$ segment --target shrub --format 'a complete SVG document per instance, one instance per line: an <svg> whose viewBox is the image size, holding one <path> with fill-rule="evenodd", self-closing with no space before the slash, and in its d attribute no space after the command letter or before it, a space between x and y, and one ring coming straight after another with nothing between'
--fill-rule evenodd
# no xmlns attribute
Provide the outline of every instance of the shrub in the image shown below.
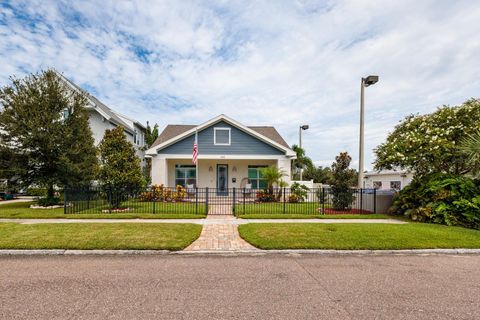
<svg viewBox="0 0 480 320"><path fill-rule="evenodd" d="M408 186L403 189L394 199L393 205L388 212L395 214L402 214L415 221L436 223L450 225L456 225L471 228L480 229L480 182L471 178L446 174L433 174L421 179L416 179Z"/></svg>
<svg viewBox="0 0 480 320"><path fill-rule="evenodd" d="M300 199L296 194L290 194L288 198L288 202L291 203L297 203L301 200Z"/></svg>
<svg viewBox="0 0 480 320"><path fill-rule="evenodd" d="M43 207L47 207L57 205L59 205L61 201L62 200L58 197L46 197L44 198L40 198L38 201L38 205Z"/></svg>
<svg viewBox="0 0 480 320"><path fill-rule="evenodd" d="M289 202L303 202L307 196L307 191L310 189L304 185L298 184L300 183L294 182L296 183L293 183L290 189L292 194L291 195L289 198ZM296 199L296 201L290 201L291 198L292 200ZM293 195L295 197L290 197Z"/></svg>
<svg viewBox="0 0 480 320"><path fill-rule="evenodd" d="M163 184L161 185L153 185L150 190L151 191L142 192L139 197L140 201L148 202L153 201L158 201L162 202L166 201L168 202L177 201L181 201L185 198L186 194L186 189L179 185L176 186L175 191L170 190L172 189L165 188Z"/></svg>
<svg viewBox="0 0 480 320"><path fill-rule="evenodd" d="M275 202L276 200L276 195L267 191L257 191L256 196L257 201L260 202Z"/></svg>
<svg viewBox="0 0 480 320"><path fill-rule="evenodd" d="M27 190L27 194L31 196L42 197L48 196L47 195L47 189L45 188L28 188Z"/></svg>

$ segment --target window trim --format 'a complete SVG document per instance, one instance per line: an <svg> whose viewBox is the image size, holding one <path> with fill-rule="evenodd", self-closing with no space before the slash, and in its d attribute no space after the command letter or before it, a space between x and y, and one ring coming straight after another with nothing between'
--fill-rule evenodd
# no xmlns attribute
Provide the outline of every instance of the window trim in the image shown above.
<svg viewBox="0 0 480 320"><path fill-rule="evenodd" d="M214 145L221 146L230 146L231 144L231 128L225 127L215 127L214 130ZM228 143L217 143L217 131L220 131L218 130L228 131Z"/></svg>
<svg viewBox="0 0 480 320"><path fill-rule="evenodd" d="M197 182L198 184L196 177L197 177L197 173L196 172L197 168L195 165L175 164L175 175L174 173L175 188L177 185L177 180L184 180L185 188L188 186L187 180L194 180L194 186L197 186ZM186 174L186 170L193 169L195 170L195 177L191 178L189 178L185 175L186 176L182 178L178 178L177 175L177 169L184 169L181 171L185 170L185 174Z"/></svg>
<svg viewBox="0 0 480 320"><path fill-rule="evenodd" d="M264 178L260 178L260 173L259 169L268 167L268 165L248 165L247 168L247 176L249 183L252 183L252 189L260 190L263 188L260 188L260 181L265 181L266 183L266 179ZM252 179L252 178L249 177L248 172L249 169L256 169L257 173L257 177ZM252 181L256 181L257 187L253 189L253 185Z"/></svg>

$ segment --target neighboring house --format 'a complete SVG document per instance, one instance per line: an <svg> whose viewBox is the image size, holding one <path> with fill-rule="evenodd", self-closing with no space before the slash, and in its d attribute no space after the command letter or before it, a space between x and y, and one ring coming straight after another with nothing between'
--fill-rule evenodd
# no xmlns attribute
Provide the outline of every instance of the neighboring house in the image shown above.
<svg viewBox="0 0 480 320"><path fill-rule="evenodd" d="M141 161L141 165L145 166L145 154L144 150L145 144L145 134L146 128L139 122L123 115L109 108L95 97L79 87L67 78L58 72L57 75L67 83L73 90L80 91L86 94L88 100L88 104L86 107L89 113L89 122L93 135L96 147L101 142L107 129L112 129L118 126L122 126L128 141L134 145L137 155Z"/></svg>
<svg viewBox="0 0 480 320"><path fill-rule="evenodd" d="M366 172L364 175L364 188L374 188L378 190L401 190L412 181L413 177L413 173L408 171L386 170L381 171L376 171Z"/></svg>
<svg viewBox="0 0 480 320"><path fill-rule="evenodd" d="M248 127L224 115L220 115L200 125L168 125L158 137L147 153L147 157L152 157L152 184L162 184L166 186L173 187L177 185L215 188L223 190L229 188L244 188L248 183L253 188L267 188L267 183L260 175L260 169L269 166L277 166L286 173L284 180L290 183L291 161L296 155L273 126L252 126ZM192 163L192 155L196 132L198 132L198 159L197 166Z"/></svg>

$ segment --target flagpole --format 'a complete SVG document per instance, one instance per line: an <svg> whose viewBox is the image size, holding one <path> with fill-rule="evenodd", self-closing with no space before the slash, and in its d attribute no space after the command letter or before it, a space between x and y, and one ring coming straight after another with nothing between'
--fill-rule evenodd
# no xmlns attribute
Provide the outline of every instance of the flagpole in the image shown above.
<svg viewBox="0 0 480 320"><path fill-rule="evenodd" d="M197 158L195 162L196 168L196 181L195 185L198 189L198 160L199 162L198 155L199 150L198 139L198 131L196 128L195 135L195 142L197 146Z"/></svg>

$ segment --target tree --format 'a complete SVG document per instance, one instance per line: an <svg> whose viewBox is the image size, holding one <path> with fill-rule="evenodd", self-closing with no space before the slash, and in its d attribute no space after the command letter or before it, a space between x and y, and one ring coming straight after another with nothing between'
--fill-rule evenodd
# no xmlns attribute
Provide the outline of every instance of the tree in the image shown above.
<svg viewBox="0 0 480 320"><path fill-rule="evenodd" d="M350 186L352 175L353 170L349 168L351 159L347 152L342 152L336 157L336 161L332 165L332 177L331 186L333 199L332 200L333 208L336 210L343 210L348 209L351 205L353 201L353 194L350 189Z"/></svg>
<svg viewBox="0 0 480 320"><path fill-rule="evenodd" d="M128 192L135 192L141 189L145 184L144 178L142 174L140 163L140 159L136 156L134 147L126 138L123 127L119 126L113 129L105 131L105 135L99 145L100 163L99 179L102 184L110 194L110 203L114 208L118 208Z"/></svg>
<svg viewBox="0 0 480 320"><path fill-rule="evenodd" d="M286 175L284 171L280 169L276 166L268 166L270 167L261 168L261 174L263 178L267 181L269 193L273 195L273 185L275 184L279 185L282 180L282 178Z"/></svg>
<svg viewBox="0 0 480 320"><path fill-rule="evenodd" d="M460 146L460 150L466 157L467 163L470 165L471 171L476 176L480 171L480 131L478 131L473 134L469 135L461 141Z"/></svg>
<svg viewBox="0 0 480 320"><path fill-rule="evenodd" d="M307 180L313 180L315 184L316 183L329 184L332 179L332 173L331 168L327 167L323 168L322 166L317 167L313 166L308 166L310 167L307 167L303 174L304 178Z"/></svg>
<svg viewBox="0 0 480 320"><path fill-rule="evenodd" d="M453 107L445 106L430 114L422 115L409 115L405 120L395 127L394 131L388 135L386 142L380 145L375 151L376 156L375 169L379 170L386 169L395 169L399 168L414 171L419 178L433 172L448 173L458 175L466 174L472 171L472 167L464 153L459 146L460 143L465 136L473 135L480 127L480 99L471 99L458 106Z"/></svg>
<svg viewBox="0 0 480 320"><path fill-rule="evenodd" d="M295 143L292 147L292 150L296 152L296 159L292 160L292 164L293 176L295 180L299 180L300 176L300 170L310 167L313 167L313 163L311 159L310 158L306 156L305 149L301 148L297 145Z"/></svg>
<svg viewBox="0 0 480 320"><path fill-rule="evenodd" d="M52 199L54 195L54 186L89 184L94 178L97 162L93 136L88 123L88 113L85 108L87 100L83 93L70 89L64 81L52 70L47 70L34 75L30 75L22 79L11 78L13 84L0 89L0 152L0 171L9 178L15 177L25 188L33 183L48 188L48 198Z"/></svg>
<svg viewBox="0 0 480 320"><path fill-rule="evenodd" d="M159 133L158 130L158 124L154 124L153 131L148 121L147 122L146 132L145 136L146 148L147 148L151 147L157 138ZM148 184L151 182L151 171L152 165L151 163L152 159L150 158L146 158L146 164L144 168L143 169L143 174Z"/></svg>
<svg viewBox="0 0 480 320"><path fill-rule="evenodd" d="M157 138L159 134L158 128L159 128L158 124L155 124L152 130L149 123L147 120L147 124L145 137L145 141L147 145L147 147L149 147L154 143Z"/></svg>

